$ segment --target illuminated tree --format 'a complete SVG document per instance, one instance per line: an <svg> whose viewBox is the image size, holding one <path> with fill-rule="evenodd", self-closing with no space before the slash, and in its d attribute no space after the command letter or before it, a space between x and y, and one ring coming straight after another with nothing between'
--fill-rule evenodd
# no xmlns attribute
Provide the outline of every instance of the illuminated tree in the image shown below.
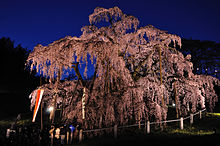
<svg viewBox="0 0 220 146"><path fill-rule="evenodd" d="M45 89L46 94L43 99L48 105L52 104L51 95L55 93L54 88L57 94L56 104L62 107L63 111L62 116L63 121L70 122L75 118L78 122L82 123L82 107L81 98L84 93L86 96L86 111L85 128L91 128L107 126L114 124L125 124L142 120L146 120L157 121L166 120L167 114L167 106L174 96L174 83L177 92L176 97L177 110L182 117L189 112L195 112L199 107L205 108L204 102L209 102L210 108L212 108L217 99L216 95L213 88L213 82L219 85L219 80L211 77L194 75L192 72L192 64L190 61L190 56L184 57L181 53L176 50L176 46L181 47L181 38L177 36L158 29L150 25L144 27L138 28L139 21L136 17L124 14L118 7L108 9L97 7L89 17L90 25L82 28L82 34L79 38L69 36L54 42L46 46L39 45L34 48L33 52L31 52L27 61L31 63L31 70L35 66L38 72L53 79L57 76L62 75L63 71L69 69L73 68L79 81L66 81L62 83L53 84L52 82L41 87ZM89 59L94 66L95 71L91 80L85 80L79 71L82 64L85 64L84 75L85 77L87 74ZM101 26L104 22L108 24L107 26ZM82 92L85 87L85 93ZM33 95L32 100L34 101Z"/></svg>

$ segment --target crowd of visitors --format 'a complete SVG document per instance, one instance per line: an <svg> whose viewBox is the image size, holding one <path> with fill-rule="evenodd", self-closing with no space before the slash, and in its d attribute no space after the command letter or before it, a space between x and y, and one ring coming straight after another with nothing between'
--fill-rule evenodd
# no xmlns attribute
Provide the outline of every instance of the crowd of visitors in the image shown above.
<svg viewBox="0 0 220 146"><path fill-rule="evenodd" d="M79 126L77 125L69 124L71 125L60 124L48 126L43 126L45 127L41 130L39 126L38 125L30 124L32 125L19 126L15 126L13 125L9 128L4 131L5 137L1 139L1 141L0 145L5 146L15 146L13 145L20 146L61 146L65 144L72 144L78 142L78 140Z"/></svg>

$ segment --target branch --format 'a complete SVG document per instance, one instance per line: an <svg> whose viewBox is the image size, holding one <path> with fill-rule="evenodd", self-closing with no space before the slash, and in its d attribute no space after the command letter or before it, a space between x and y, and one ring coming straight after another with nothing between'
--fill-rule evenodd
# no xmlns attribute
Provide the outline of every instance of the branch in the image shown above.
<svg viewBox="0 0 220 146"><path fill-rule="evenodd" d="M97 63L95 70L92 80L90 88L90 93L92 93L93 88L96 77L98 69L98 65Z"/></svg>
<svg viewBox="0 0 220 146"><path fill-rule="evenodd" d="M71 63L74 65L72 66L75 72L77 77L78 77L78 79L83 87L85 87L85 84L81 75L79 71L78 64L80 63L76 62L78 63Z"/></svg>
<svg viewBox="0 0 220 146"><path fill-rule="evenodd" d="M78 79L75 89L73 93L74 96L76 93L79 82L79 79ZM70 105L72 105L73 99L73 95L71 99Z"/></svg>
<svg viewBox="0 0 220 146"><path fill-rule="evenodd" d="M138 66L134 69L133 75L132 75L135 80L139 80L138 79L137 77L138 73L142 67L143 66L147 63L149 58L153 53L153 52L154 51L150 52L151 53L144 58L146 59L143 59L143 60L139 62Z"/></svg>

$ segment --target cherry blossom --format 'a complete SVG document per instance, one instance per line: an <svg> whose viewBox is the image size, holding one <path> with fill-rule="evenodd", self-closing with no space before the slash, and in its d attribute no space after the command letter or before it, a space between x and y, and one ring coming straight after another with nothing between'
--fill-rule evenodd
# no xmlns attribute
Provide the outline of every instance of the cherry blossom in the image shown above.
<svg viewBox="0 0 220 146"><path fill-rule="evenodd" d="M78 79L54 83L54 81L39 87L45 89L43 100L48 106L53 104L54 100L54 96L56 96L56 106L62 109L62 120L65 122L71 122L75 119L82 124L82 95L86 93L85 110L86 115L84 123L84 128L89 129L105 127L111 126L115 124L123 125L131 123L136 123L140 120L161 121L167 119L168 105L175 101L177 111L179 116L184 116L191 112L195 112L202 108L206 108L213 109L218 99L214 89L215 85L220 86L219 80L211 76L199 75L193 75L193 65L190 61L191 57L189 54L185 58L182 53L177 51L176 47L181 47L181 37L158 29L151 25L139 28L139 20L133 16L124 14L118 7L113 7L108 9L97 7L89 17L90 25L82 27L82 35L79 37L74 37L68 36L59 40L55 41L47 46L37 45L30 54L27 60L27 65L30 65L32 71L35 67L38 72L47 77L52 81L62 75L64 70L73 68ZM85 64L84 76L88 74L89 59L95 68L92 79L87 80L81 75L79 69L81 64ZM34 90L31 96L31 109L34 104ZM100 23L104 21L110 25L100 27ZM82 92L85 87L85 93Z"/></svg>

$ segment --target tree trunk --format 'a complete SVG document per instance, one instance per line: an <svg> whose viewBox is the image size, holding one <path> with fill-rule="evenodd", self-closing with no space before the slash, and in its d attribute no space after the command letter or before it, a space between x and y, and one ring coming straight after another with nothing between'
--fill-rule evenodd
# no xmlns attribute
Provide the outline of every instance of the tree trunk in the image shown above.
<svg viewBox="0 0 220 146"><path fill-rule="evenodd" d="M73 69L74 69L76 74L78 78L78 83L79 81L83 87L83 95L81 100L82 106L82 129L86 128L85 127L85 102L86 98L85 100L86 94L86 84L83 79L79 71L78 64L80 63L76 62L78 63L73 63L74 67L73 65ZM76 92L78 84L77 82L77 84L77 85L75 89ZM88 92L87 93L88 95Z"/></svg>
<svg viewBox="0 0 220 146"><path fill-rule="evenodd" d="M77 77L78 77L78 79L83 87L85 86L84 83L83 79L79 71L78 64L80 63L76 62L78 63L73 63L73 68L75 72Z"/></svg>

